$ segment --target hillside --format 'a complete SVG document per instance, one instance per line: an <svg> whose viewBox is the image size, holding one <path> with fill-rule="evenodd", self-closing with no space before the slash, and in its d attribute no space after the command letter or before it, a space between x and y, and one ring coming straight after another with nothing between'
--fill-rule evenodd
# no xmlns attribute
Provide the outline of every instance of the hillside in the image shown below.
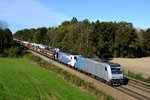
<svg viewBox="0 0 150 100"><path fill-rule="evenodd" d="M28 60L27 60L24 58L17 58L19 59L13 58L0 58L0 100L2 99L11 100L17 99L18 100L25 100L30 99L35 100L39 99L49 100L60 100L58 99L65 100L92 100L96 99L96 98L87 93L82 91L66 82L56 75L38 67Z"/></svg>

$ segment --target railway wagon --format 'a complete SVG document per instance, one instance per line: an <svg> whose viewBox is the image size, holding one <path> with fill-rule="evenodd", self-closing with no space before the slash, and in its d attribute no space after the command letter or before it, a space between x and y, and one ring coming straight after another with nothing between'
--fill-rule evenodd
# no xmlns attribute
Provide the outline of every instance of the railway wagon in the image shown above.
<svg viewBox="0 0 150 100"><path fill-rule="evenodd" d="M42 49L41 54L43 54L43 55L48 57L54 60L55 60L55 57L56 53L52 51L44 49Z"/></svg>
<svg viewBox="0 0 150 100"><path fill-rule="evenodd" d="M52 51L45 49L45 46L44 46L40 44L31 44L32 50L34 50L36 52L48 57L55 60L55 55L56 53Z"/></svg>
<svg viewBox="0 0 150 100"><path fill-rule="evenodd" d="M122 85L123 83L123 76L122 72L121 67L120 65L116 63L106 62L97 61L93 59L89 58L84 58L80 56L79 58L78 56L77 64L77 68L80 70L95 76L103 80L107 83L113 85Z"/></svg>
<svg viewBox="0 0 150 100"><path fill-rule="evenodd" d="M23 41L19 41L19 42L21 45L22 46L26 48L29 46L29 42Z"/></svg>

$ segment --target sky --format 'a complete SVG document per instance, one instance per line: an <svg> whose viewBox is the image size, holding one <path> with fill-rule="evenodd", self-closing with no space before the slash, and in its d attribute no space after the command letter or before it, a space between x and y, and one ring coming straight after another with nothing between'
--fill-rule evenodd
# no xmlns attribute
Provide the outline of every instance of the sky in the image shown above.
<svg viewBox="0 0 150 100"><path fill-rule="evenodd" d="M150 10L149 4L150 6L150 0L0 0L0 20L8 22L8 26L12 32L13 33L14 33L19 30L27 28L30 29L30 28L47 27L56 27L66 20L70 20L74 17L75 17L80 21L84 20L85 19L89 19L90 22L98 20L101 21L115 21L117 22L124 21L133 23L134 27L137 28L145 29L150 28Z"/></svg>

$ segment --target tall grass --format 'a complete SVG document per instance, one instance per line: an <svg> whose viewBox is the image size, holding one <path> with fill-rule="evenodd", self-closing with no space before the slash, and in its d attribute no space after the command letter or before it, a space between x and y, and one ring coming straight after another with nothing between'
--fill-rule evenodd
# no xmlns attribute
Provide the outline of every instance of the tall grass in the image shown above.
<svg viewBox="0 0 150 100"><path fill-rule="evenodd" d="M141 73L137 73L130 71L123 71L124 75L128 77L136 79L150 84L150 77L144 77Z"/></svg>
<svg viewBox="0 0 150 100"><path fill-rule="evenodd" d="M89 83L85 81L73 74L65 70L63 70L63 69L49 63L45 61L39 57L35 56L31 54L27 54L26 57L31 60L35 62L41 67L53 72L58 74L60 76L65 80L68 82L69 82L77 87L84 89L86 91L87 91L93 95L97 97L97 99L106 100L114 100L114 98L112 96L108 95L104 92L100 90L99 90L95 87L93 86Z"/></svg>

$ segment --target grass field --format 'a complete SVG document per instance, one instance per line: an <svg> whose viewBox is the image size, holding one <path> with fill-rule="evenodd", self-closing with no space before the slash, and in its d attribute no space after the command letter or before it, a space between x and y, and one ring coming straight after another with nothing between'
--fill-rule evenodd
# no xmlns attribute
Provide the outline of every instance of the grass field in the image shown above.
<svg viewBox="0 0 150 100"><path fill-rule="evenodd" d="M38 67L28 60L24 58L0 58L0 100L24 100L68 100L95 100L96 98L85 92L73 86L66 82L56 75Z"/></svg>

